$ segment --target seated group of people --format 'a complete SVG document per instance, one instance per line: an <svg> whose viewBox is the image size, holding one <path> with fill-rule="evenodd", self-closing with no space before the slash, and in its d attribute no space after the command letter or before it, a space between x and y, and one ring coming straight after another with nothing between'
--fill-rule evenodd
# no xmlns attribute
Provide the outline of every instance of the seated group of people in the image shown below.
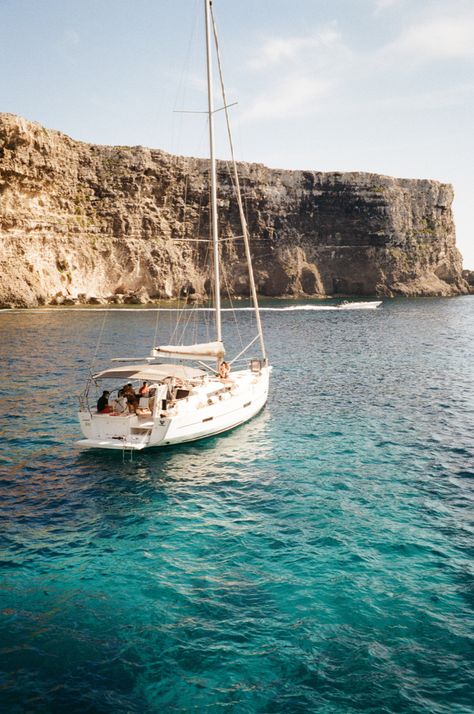
<svg viewBox="0 0 474 714"><path fill-rule="evenodd" d="M109 404L110 391L104 390L97 403L97 412L100 414L112 413L117 415L124 414L134 414L141 409L140 404L140 399L144 397L151 398L151 406L153 402L153 394L155 390L150 388L149 383L144 381L136 394L131 383L126 384L119 390L115 399ZM225 382L229 382L230 365L224 361L220 364L218 375L221 381ZM185 386L183 381L177 378L168 378L163 381L171 380L170 386L170 393L173 391L171 387L177 388ZM169 393L169 399L175 399L176 395Z"/></svg>
<svg viewBox="0 0 474 714"><path fill-rule="evenodd" d="M131 383L125 385L122 389L118 390L117 398L113 400L112 404L109 404L110 391L104 390L102 396L98 399L97 406L97 413L104 414L110 413L119 414L136 413L140 403L140 398L150 396L150 388L148 382L145 381L136 394Z"/></svg>

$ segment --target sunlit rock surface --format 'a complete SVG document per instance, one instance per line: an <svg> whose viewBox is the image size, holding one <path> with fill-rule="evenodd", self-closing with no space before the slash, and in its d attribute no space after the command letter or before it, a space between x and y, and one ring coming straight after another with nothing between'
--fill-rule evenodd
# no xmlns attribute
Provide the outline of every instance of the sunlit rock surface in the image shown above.
<svg viewBox="0 0 474 714"><path fill-rule="evenodd" d="M111 147L83 143L14 115L0 113L0 304L16 306L86 303L140 303L172 297L204 298L212 292L209 264L208 184L207 161L173 156L162 151L138 147ZM378 295L452 295L469 291L462 273L462 259L456 247L452 213L453 187L436 181L399 179L368 173L328 173L269 169L262 165L241 163L239 171L252 241L255 274L260 294L271 296ZM248 281L236 205L232 198L232 182L227 164L218 165L220 226L224 261L223 294L248 296Z"/></svg>

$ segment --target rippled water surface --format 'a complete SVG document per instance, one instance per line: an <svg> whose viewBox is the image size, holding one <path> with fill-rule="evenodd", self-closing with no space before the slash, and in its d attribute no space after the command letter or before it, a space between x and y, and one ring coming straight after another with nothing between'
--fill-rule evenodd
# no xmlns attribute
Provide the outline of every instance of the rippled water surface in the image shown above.
<svg viewBox="0 0 474 714"><path fill-rule="evenodd" d="M154 311L80 311L0 312L2 385L0 483L2 528L0 709L9 712L474 712L474 436L474 298L387 301L379 311L268 311L263 315L274 371L269 406L255 420L223 436L192 444L135 454L133 462L122 462L122 453L81 452L75 448L77 401L102 329L97 358L148 351L157 325ZM174 316L162 313L158 336Z"/></svg>

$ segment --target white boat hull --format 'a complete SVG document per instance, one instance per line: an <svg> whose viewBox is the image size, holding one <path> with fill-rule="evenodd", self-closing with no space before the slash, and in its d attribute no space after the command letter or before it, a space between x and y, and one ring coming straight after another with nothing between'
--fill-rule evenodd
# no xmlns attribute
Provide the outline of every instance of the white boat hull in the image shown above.
<svg viewBox="0 0 474 714"><path fill-rule="evenodd" d="M154 415L140 416L133 414L118 416L80 411L79 416L81 428L85 438L77 442L80 447L91 448L133 450L137 451L147 448L183 443L209 437L229 430L249 420L261 410L267 401L268 393L270 367L263 367L259 373L255 373L250 370L243 370L232 374L232 379L227 380L209 379L193 390L188 397L180 400L165 412L159 411Z"/></svg>
<svg viewBox="0 0 474 714"><path fill-rule="evenodd" d="M376 309L381 306L383 301L363 301L355 302L343 301L340 305L336 306L336 309L343 310L361 310Z"/></svg>

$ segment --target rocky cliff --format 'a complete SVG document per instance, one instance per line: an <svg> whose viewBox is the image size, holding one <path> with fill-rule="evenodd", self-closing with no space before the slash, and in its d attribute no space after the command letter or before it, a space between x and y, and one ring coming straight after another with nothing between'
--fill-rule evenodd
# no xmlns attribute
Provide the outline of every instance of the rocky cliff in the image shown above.
<svg viewBox="0 0 474 714"><path fill-rule="evenodd" d="M0 114L0 304L22 306L107 300L136 302L187 295L207 296L212 290L208 267L209 245L207 162L140 147L108 147L77 142L60 133L10 114ZM257 164L238 165L253 244L254 264L259 293L270 296L359 295L448 295L467 292L451 214L452 187L435 181L396 179L373 174L273 170ZM226 163L218 165L220 228L225 265L223 287L232 294L248 295L248 284L236 205L231 201L232 183Z"/></svg>

